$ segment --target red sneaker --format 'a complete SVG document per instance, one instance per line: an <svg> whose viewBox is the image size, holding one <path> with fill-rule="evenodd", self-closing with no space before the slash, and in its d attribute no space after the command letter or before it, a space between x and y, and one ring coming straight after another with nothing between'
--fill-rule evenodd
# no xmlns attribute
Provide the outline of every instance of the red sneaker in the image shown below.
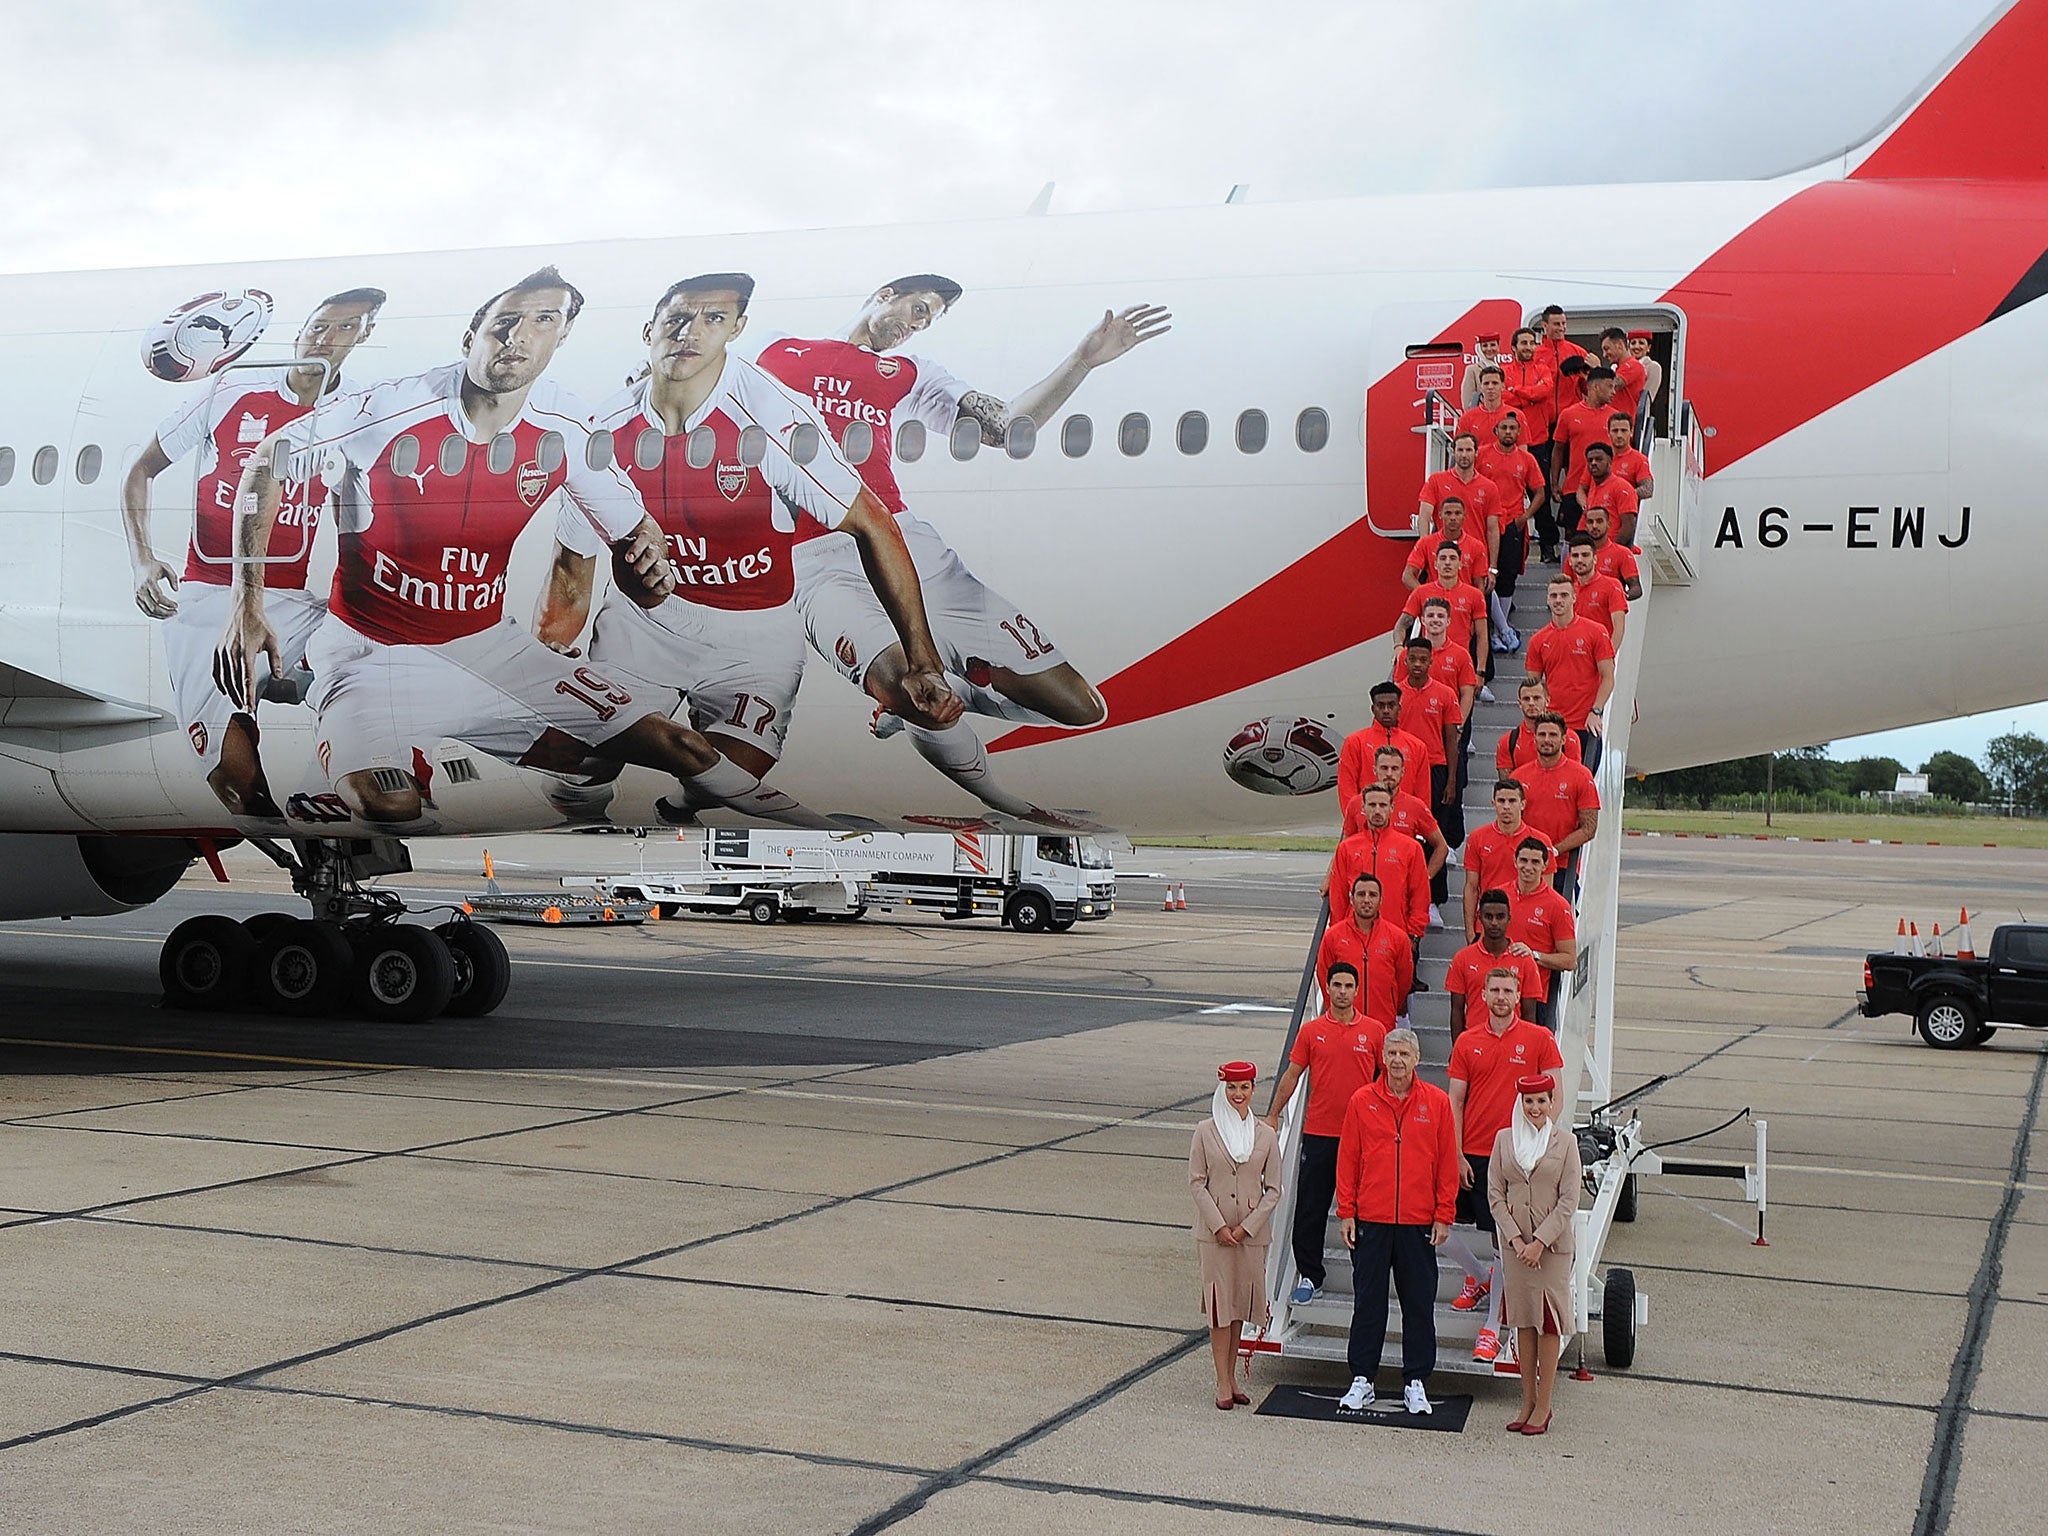
<svg viewBox="0 0 2048 1536"><path fill-rule="evenodd" d="M1477 1335L1473 1352L1473 1360L1488 1363L1495 1361L1500 1351L1500 1339L1495 1329L1483 1327Z"/></svg>
<svg viewBox="0 0 2048 1536"><path fill-rule="evenodd" d="M1490 1285L1487 1281L1469 1276L1461 1293L1451 1303L1452 1309L1460 1311L1470 1311L1487 1298L1490 1292Z"/></svg>

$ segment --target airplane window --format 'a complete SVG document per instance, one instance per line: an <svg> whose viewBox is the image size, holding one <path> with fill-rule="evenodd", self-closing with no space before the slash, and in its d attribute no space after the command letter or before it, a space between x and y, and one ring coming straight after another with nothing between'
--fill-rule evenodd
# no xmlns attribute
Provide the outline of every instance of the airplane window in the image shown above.
<svg viewBox="0 0 2048 1536"><path fill-rule="evenodd" d="M1036 425L1028 416L1013 417L1007 430L1005 445L1011 459L1027 459L1035 449Z"/></svg>
<svg viewBox="0 0 2048 1536"><path fill-rule="evenodd" d="M76 458L75 472L78 483L88 485L95 483L100 474L103 462L102 449L97 445L87 445L80 450Z"/></svg>
<svg viewBox="0 0 2048 1536"><path fill-rule="evenodd" d="M592 433L586 441L585 458L587 467L594 471L601 471L612 465L614 454L614 441L612 432L608 429ZM494 473L504 473L496 467L497 445L494 441L492 467ZM506 469L510 469L511 455L508 451L505 462ZM509 436L501 434L501 440L510 443Z"/></svg>
<svg viewBox="0 0 2048 1536"><path fill-rule="evenodd" d="M552 430L543 434L539 440L537 456L539 465L544 473L551 474L562 468L566 455L565 440L560 432Z"/></svg>
<svg viewBox="0 0 2048 1536"><path fill-rule="evenodd" d="M1300 411L1295 426L1295 436L1298 448L1305 453L1319 452L1327 445L1329 434L1329 420L1326 412L1320 408L1310 407Z"/></svg>
<svg viewBox="0 0 2048 1536"><path fill-rule="evenodd" d="M486 471L496 477L508 474L512 469L517 449L516 441L510 433L502 432L494 436L489 446L486 458ZM591 463L593 452L596 448L596 436L592 437L586 445L586 461L592 469L603 469L609 460L610 446L609 436L607 432L600 462Z"/></svg>
<svg viewBox="0 0 2048 1536"><path fill-rule="evenodd" d="M926 447L927 432L923 423L916 420L908 420L900 427L896 435L895 457L906 463L917 462L922 456Z"/></svg>
<svg viewBox="0 0 2048 1536"><path fill-rule="evenodd" d="M437 454L437 467L442 475L451 478L461 474L466 463L468 446L467 440L458 434L451 433L443 439Z"/></svg>
<svg viewBox="0 0 2048 1536"><path fill-rule="evenodd" d="M1248 454L1258 453L1266 446L1268 435L1268 418L1262 410L1248 409L1240 413L1236 425L1236 444L1240 452Z"/></svg>
<svg viewBox="0 0 2048 1536"><path fill-rule="evenodd" d="M665 436L659 428L649 425L639 431L634 444L634 463L641 471L653 471L661 466L665 452Z"/></svg>
<svg viewBox="0 0 2048 1536"><path fill-rule="evenodd" d="M1088 416L1077 414L1068 417L1062 426L1061 445L1063 453L1070 458L1077 458L1087 455L1092 445L1092 422Z"/></svg>
<svg viewBox="0 0 2048 1536"><path fill-rule="evenodd" d="M790 457L796 465L808 465L816 459L821 447L821 435L817 427L810 423L799 423L791 434Z"/></svg>
<svg viewBox="0 0 2048 1536"><path fill-rule="evenodd" d="M1149 446L1150 432L1149 418L1144 414L1135 412L1126 415L1119 424L1118 443L1120 451L1127 456L1137 456L1143 454Z"/></svg>
<svg viewBox="0 0 2048 1536"><path fill-rule="evenodd" d="M0 487L10 483L16 467L16 451L10 447L0 447Z"/></svg>
<svg viewBox="0 0 2048 1536"><path fill-rule="evenodd" d="M874 449L874 436L872 427L867 422L852 422L847 425L842 438L842 449L845 457L850 464L857 466L863 464L872 456Z"/></svg>
<svg viewBox="0 0 2048 1536"><path fill-rule="evenodd" d="M739 445L739 454L742 465L751 468L759 466L764 461L768 440L765 430L756 425L750 425L742 430Z"/></svg>
<svg viewBox="0 0 2048 1536"><path fill-rule="evenodd" d="M701 425L687 435L685 448L686 462L691 469L701 470L710 467L716 454L716 433L709 425Z"/></svg>
<svg viewBox="0 0 2048 1536"><path fill-rule="evenodd" d="M400 436L393 442L390 452L390 468L393 476L406 477L414 476L418 468L420 448L417 438L408 432Z"/></svg>
<svg viewBox="0 0 2048 1536"><path fill-rule="evenodd" d="M961 416L954 424L949 437L950 452L955 459L963 462L973 459L981 445L981 423L976 418Z"/></svg>
<svg viewBox="0 0 2048 1536"><path fill-rule="evenodd" d="M1209 424L1206 414L1198 411L1189 411L1180 416L1176 429L1177 446L1182 453L1190 455L1199 454L1206 448L1209 434Z"/></svg>

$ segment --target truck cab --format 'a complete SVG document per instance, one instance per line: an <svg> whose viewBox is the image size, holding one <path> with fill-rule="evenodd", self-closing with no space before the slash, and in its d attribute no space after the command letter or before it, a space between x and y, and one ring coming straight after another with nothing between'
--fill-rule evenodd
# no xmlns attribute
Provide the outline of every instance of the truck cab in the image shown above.
<svg viewBox="0 0 2048 1536"><path fill-rule="evenodd" d="M1997 927L1985 958L1876 953L1866 957L1859 1007L1864 1017L1911 1014L1924 1041L1937 1048L1952 1049L1982 1044L2000 1027L2048 1028L2048 925L2014 924Z"/></svg>

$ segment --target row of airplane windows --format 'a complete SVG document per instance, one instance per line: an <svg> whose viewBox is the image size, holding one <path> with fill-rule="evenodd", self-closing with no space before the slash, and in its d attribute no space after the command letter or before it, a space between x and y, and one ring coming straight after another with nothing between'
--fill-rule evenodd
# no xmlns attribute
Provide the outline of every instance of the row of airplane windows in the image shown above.
<svg viewBox="0 0 2048 1536"><path fill-rule="evenodd" d="M1292 436L1302 453L1319 453L1330 441L1330 421L1325 410L1311 406L1297 413ZM1235 419L1233 437L1238 452L1254 455L1267 449L1271 428L1266 412L1247 408ZM1209 447L1211 427L1206 413L1188 410L1175 421L1174 446L1184 455L1198 455ZM1152 422L1146 414L1132 411L1116 424L1117 451L1130 458L1145 454L1152 444ZM1060 451L1068 458L1084 458L1094 446L1095 425L1088 415L1074 414L1062 421L1058 436ZM947 447L954 460L971 461L983 445L981 422L963 416L947 436ZM631 444L632 461L643 470L659 468L667 452L667 437L651 425L640 432ZM1037 447L1038 429L1028 417L1012 419L1000 447L1013 459L1029 458ZM923 423L908 420L895 431L894 458L916 463L930 447ZM844 455L857 466L875 453L874 429L865 422L849 423L841 439ZM708 468L716 454L715 435L702 425L685 438L685 461L692 469ZM76 455L72 471L79 485L94 485L105 468L100 445L87 444ZM62 455L54 445L44 445L31 457L30 477L37 486L49 485L57 478ZM798 464L810 463L822 448L818 428L804 423L793 433L789 455ZM451 436L441 443L435 467L449 477L461 472L467 460L468 443ZM408 433L393 444L391 471L406 476L418 470L419 444ZM751 468L766 458L767 433L751 425L740 434L740 460ZM613 433L599 431L588 440L585 457L592 470L608 467L616 450ZM509 473L515 452L513 438L502 434L490 444L485 460L490 473ZM539 442L541 466L552 473L566 452L560 434L549 432ZM0 445L0 487L11 483L17 468L17 451Z"/></svg>

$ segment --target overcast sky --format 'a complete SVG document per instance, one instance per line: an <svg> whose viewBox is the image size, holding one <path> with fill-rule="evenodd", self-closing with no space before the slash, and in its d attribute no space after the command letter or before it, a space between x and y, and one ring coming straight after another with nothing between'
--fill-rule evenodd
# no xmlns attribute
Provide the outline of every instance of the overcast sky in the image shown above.
<svg viewBox="0 0 2048 1536"><path fill-rule="evenodd" d="M1260 201L1523 184L1758 177L1811 162L1864 137L1982 24L1988 0L1558 0L1409 4L1386 0L1099 0L704 3L681 0L0 0L7 88L0 92L0 272L1011 215L1055 180L1054 212L1218 202L1239 181Z"/></svg>

